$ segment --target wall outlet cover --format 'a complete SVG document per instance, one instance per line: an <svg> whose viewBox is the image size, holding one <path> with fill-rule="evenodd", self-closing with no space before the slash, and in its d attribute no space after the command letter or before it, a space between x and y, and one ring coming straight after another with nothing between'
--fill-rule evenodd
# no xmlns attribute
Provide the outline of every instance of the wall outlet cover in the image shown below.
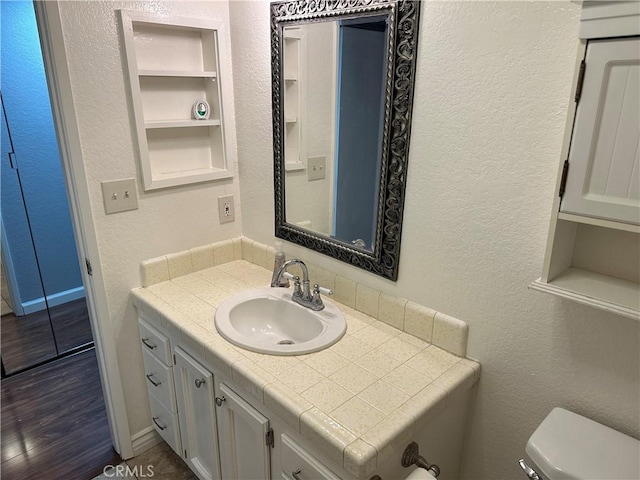
<svg viewBox="0 0 640 480"><path fill-rule="evenodd" d="M234 195L227 195L218 197L219 220L221 224L235 221L235 216Z"/></svg>

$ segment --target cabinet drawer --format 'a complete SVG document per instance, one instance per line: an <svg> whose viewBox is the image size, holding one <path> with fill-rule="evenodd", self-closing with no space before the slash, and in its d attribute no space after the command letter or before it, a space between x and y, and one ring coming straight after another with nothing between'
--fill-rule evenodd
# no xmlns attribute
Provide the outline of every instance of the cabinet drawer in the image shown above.
<svg viewBox="0 0 640 480"><path fill-rule="evenodd" d="M143 350L151 353L166 365L172 365L170 346L168 338L140 317L139 322L139 332Z"/></svg>
<svg viewBox="0 0 640 480"><path fill-rule="evenodd" d="M281 456L282 478L289 480L294 479L293 473L300 471L296 475L299 480L315 480L319 479L336 480L342 480L321 463L311 454L294 440L286 434L282 434L282 449Z"/></svg>
<svg viewBox="0 0 640 480"><path fill-rule="evenodd" d="M178 455L182 457L182 452L178 419L177 414L171 413L151 394L149 398L153 426L160 435L171 447Z"/></svg>
<svg viewBox="0 0 640 480"><path fill-rule="evenodd" d="M174 385L173 371L173 367L168 367L145 349L143 356L146 384L149 391L166 408L173 413L177 412L177 408Z"/></svg>

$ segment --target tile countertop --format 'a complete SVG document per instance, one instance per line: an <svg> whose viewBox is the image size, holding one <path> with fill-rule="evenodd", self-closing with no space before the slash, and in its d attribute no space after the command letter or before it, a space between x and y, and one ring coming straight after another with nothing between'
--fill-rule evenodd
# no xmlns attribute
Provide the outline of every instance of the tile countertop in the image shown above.
<svg viewBox="0 0 640 480"><path fill-rule="evenodd" d="M404 448L413 435L444 409L453 396L468 389L479 379L480 366L477 362L456 356L342 304L334 302L342 311L347 321L347 332L341 340L324 351L298 356L275 356L256 353L234 346L219 335L214 324L215 308L228 297L247 289L269 285L272 272L243 260L237 260L132 291L134 305L164 329L173 329L193 351L200 354L266 406L348 472L359 478L365 478L395 451Z"/></svg>

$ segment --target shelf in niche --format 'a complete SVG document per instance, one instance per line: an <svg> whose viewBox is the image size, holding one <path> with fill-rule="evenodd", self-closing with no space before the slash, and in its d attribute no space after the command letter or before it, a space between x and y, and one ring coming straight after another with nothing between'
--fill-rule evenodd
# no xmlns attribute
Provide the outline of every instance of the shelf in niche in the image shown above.
<svg viewBox="0 0 640 480"><path fill-rule="evenodd" d="M234 151L225 126L234 121L225 107L231 100L230 82L218 81L230 77L224 22L210 19L157 16L151 13L120 10L137 136L144 190L149 190L233 177ZM209 103L211 120L193 120L190 115L193 103L203 98Z"/></svg>
<svg viewBox="0 0 640 480"><path fill-rule="evenodd" d="M587 305L634 319L640 319L640 287L638 283L602 274L572 267L563 272L551 281L547 283L539 279L530 284L530 288L572 300Z"/></svg>
<svg viewBox="0 0 640 480"><path fill-rule="evenodd" d="M149 129L170 128L195 127L220 126L220 121L216 119L202 120L175 120L157 121L153 121L145 122L145 128Z"/></svg>
<svg viewBox="0 0 640 480"><path fill-rule="evenodd" d="M624 223L603 219L572 214L561 212L558 215L558 219L571 222L591 225L636 233L640 233L640 225L636 225Z"/></svg>
<svg viewBox="0 0 640 480"><path fill-rule="evenodd" d="M208 78L217 78L217 73L214 71L182 71L160 70L145 70L147 69L138 71L139 76L178 77L185 77Z"/></svg>

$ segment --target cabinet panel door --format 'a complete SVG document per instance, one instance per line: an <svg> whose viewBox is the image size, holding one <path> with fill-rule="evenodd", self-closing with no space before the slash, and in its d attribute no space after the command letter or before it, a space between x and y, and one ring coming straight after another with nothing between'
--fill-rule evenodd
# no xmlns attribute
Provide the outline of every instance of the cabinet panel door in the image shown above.
<svg viewBox="0 0 640 480"><path fill-rule="evenodd" d="M560 210L564 212L636 224L640 224L640 153L639 149L640 127L640 38L630 38L595 41L588 43L583 90L577 111L569 158L569 170L565 193Z"/></svg>
<svg viewBox="0 0 640 480"><path fill-rule="evenodd" d="M213 380L213 375L181 349L176 347L175 351L176 363L175 368L176 390L183 454L183 458L201 480L218 480L220 476L217 443Z"/></svg>
<svg viewBox="0 0 640 480"><path fill-rule="evenodd" d="M219 431L222 478L226 480L267 480L271 478L270 467L270 455L269 448L266 443L266 436L269 429L269 420L261 414L233 391L224 382L220 386L220 398L225 397L217 411Z"/></svg>

